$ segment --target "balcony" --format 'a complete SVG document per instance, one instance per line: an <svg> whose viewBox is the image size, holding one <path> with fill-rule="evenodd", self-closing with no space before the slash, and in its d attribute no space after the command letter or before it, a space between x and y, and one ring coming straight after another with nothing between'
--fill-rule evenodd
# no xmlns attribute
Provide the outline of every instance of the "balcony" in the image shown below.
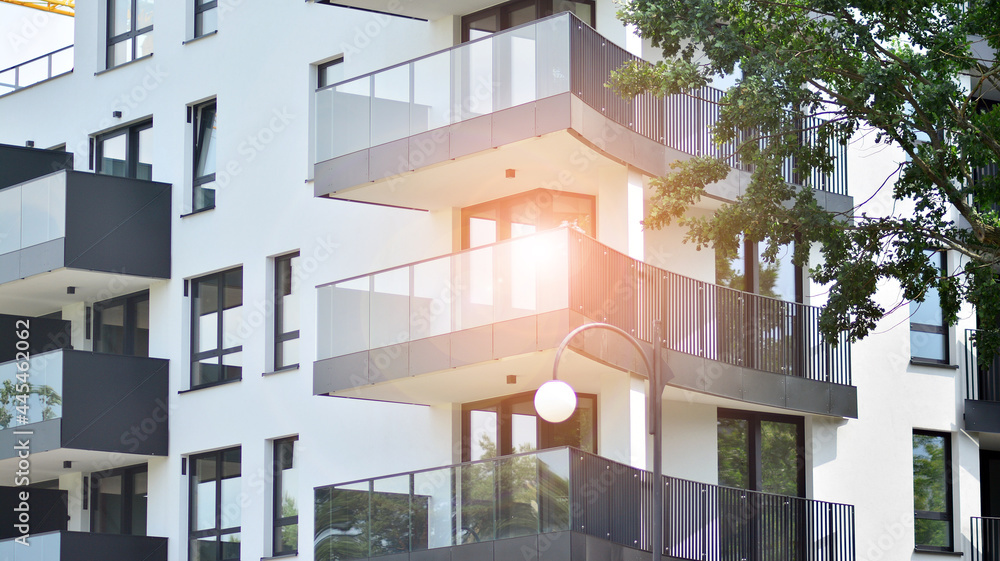
<svg viewBox="0 0 1000 561"><path fill-rule="evenodd" d="M153 281L170 277L170 185L133 179L62 170L0 189L0 307L4 312L23 315L43 315L70 303L101 300L147 288Z"/></svg>
<svg viewBox="0 0 1000 561"><path fill-rule="evenodd" d="M447 207L462 207L512 194L525 187L505 179L504 169L516 169L533 186L556 185L582 193L596 194L594 167L629 165L652 177L667 174L670 162L696 155L730 155L736 145L717 146L707 131L718 120L720 91L708 88L692 94L659 99L647 93L627 103L604 86L611 71L636 58L566 12L331 86L317 91L315 196L432 210ZM787 161L782 172L789 183L812 186L821 205L843 211L853 206L846 192L846 147L832 146L840 164L835 174L799 177ZM724 182L708 186L711 194L724 199L736 199L748 181L737 172Z"/></svg>
<svg viewBox="0 0 1000 561"><path fill-rule="evenodd" d="M637 559L652 546L647 523L652 514L652 473L571 448L553 449L318 488L315 492L315 560L364 559L421 552L421 560L454 559L500 560L545 558L554 560ZM799 559L822 561L850 561L855 559L854 506L750 491L663 477L663 556L700 561L747 560L763 561Z"/></svg>
<svg viewBox="0 0 1000 561"><path fill-rule="evenodd" d="M591 321L603 321L624 329L651 346L653 321L662 317L667 365L675 375L670 385L730 399L826 415L857 418L857 391L851 384L849 343L843 337L835 347L822 339L818 331L818 308L753 295L684 277L627 257L570 228L561 228L321 286L318 292L318 360L314 366L314 393L423 404L466 402L509 393L503 373L541 382L551 373L552 357L538 352L553 350L573 328ZM603 333L588 333L573 341L575 365L563 369L583 379L576 389L587 392L587 381L609 368L646 374L640 359L623 339Z"/></svg>
<svg viewBox="0 0 1000 561"><path fill-rule="evenodd" d="M965 365L966 393L964 417L966 430L991 433L1000 433L1000 356L995 356L985 365L980 365L975 338L976 329L966 329L966 354Z"/></svg>
<svg viewBox="0 0 1000 561"><path fill-rule="evenodd" d="M84 462L106 462L110 452L122 461L146 461L148 455L167 456L168 416L167 398L169 361L164 360L61 349L31 356L27 370L30 387L25 405L15 398L19 372L24 372L16 360L0 363L0 384L5 390L0 398L0 465L17 457L16 443L29 430L33 480L40 480L45 470L57 470L65 460Z"/></svg>
<svg viewBox="0 0 1000 561"><path fill-rule="evenodd" d="M33 534L28 540L30 546L26 547L15 543L14 539L0 540L0 559L7 561L91 561L95 559L113 559L117 561L167 561L167 538L63 531L57 531L41 534Z"/></svg>
<svg viewBox="0 0 1000 561"><path fill-rule="evenodd" d="M371 12L371 11L398 16L427 20L436 20L443 17L471 13L497 4L496 0L422 0L418 2L401 2L397 0L317 0L317 4L349 7Z"/></svg>
<svg viewBox="0 0 1000 561"><path fill-rule="evenodd" d="M1000 558L1000 518L980 517L971 517L971 557L972 561L995 561Z"/></svg>
<svg viewBox="0 0 1000 561"><path fill-rule="evenodd" d="M74 46L70 45L51 52L0 71L0 96L6 95L25 88L72 72L74 67Z"/></svg>

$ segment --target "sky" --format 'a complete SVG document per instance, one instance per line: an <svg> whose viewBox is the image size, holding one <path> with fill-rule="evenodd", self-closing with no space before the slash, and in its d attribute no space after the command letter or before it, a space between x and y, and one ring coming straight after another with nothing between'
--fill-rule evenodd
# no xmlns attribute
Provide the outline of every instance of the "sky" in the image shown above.
<svg viewBox="0 0 1000 561"><path fill-rule="evenodd" d="M73 18L0 2L0 70L4 69L55 50L73 43Z"/></svg>

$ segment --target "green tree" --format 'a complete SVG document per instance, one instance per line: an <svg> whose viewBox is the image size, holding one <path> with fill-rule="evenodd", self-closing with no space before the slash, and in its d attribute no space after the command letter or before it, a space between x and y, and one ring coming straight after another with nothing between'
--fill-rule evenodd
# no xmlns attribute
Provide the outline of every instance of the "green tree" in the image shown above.
<svg viewBox="0 0 1000 561"><path fill-rule="evenodd" d="M653 182L656 191L644 226L656 229L676 222L688 228L688 241L732 255L741 236L766 244L765 259L772 263L780 247L796 241L793 262L806 265L810 245L820 247L824 261L813 265L812 278L832 287L819 325L828 338L845 331L853 341L867 335L888 310L874 299L876 288L888 279L900 282L905 300L923 301L928 287L938 288L946 321L955 322L962 301L974 304L984 317L1000 318L1000 290L995 285L1000 266L1000 183L995 168L1000 159L1000 106L981 101L1000 85L1000 69L992 52L1000 48L1000 0L957 2L934 0L883 2L835 0L631 0L618 15L663 52L664 60L654 65L628 64L613 75L609 85L627 98L642 92L694 95L714 77L736 75L736 84L723 95L720 118L712 130L718 142L738 141L737 157L753 171L745 194L710 217L691 217L686 211L704 195L705 186L723 179L731 169L724 158L698 157L674 164L670 174ZM781 163L793 160L799 178L835 169L829 149L862 131L900 148L908 158L894 178L872 178L871 192L886 180L892 180L892 197L915 210L874 213L867 200L857 200L853 213L829 213L816 202L812 189L800 189L783 181ZM942 276L923 252L930 247L956 251L967 260L963 269ZM995 331L980 337L980 348L997 349L1000 336ZM804 133L813 141L799 142Z"/></svg>

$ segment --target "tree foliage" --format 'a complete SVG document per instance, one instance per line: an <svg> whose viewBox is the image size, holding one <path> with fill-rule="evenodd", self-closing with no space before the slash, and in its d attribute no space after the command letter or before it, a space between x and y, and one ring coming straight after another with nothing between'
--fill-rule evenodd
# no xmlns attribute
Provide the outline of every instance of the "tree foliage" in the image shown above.
<svg viewBox="0 0 1000 561"><path fill-rule="evenodd" d="M613 75L610 85L626 98L644 92L693 95L714 77L737 75L736 85L725 93L713 132L719 142L738 141L738 158L753 169L745 194L710 217L692 217L685 212L703 196L706 185L723 179L731 170L725 158L698 157L673 164L673 172L654 181L656 193L644 226L658 229L675 222L688 227L688 241L732 255L741 235L766 245L765 258L772 260L780 247L796 240L794 263L807 264L809 247L820 247L824 261L810 264L813 279L832 288L819 325L828 337L845 330L853 341L865 336L889 310L875 299L876 288L886 280L899 281L904 299L922 302L930 286L938 289L946 321L953 324L963 301L973 304L992 326L1000 315L1000 288L995 285L1000 267L1000 181L995 175L1000 156L1000 104L983 103L983 98L1000 99L1000 69L992 53L1000 49L1000 0L977 0L968 3L931 0L631 0L618 15L663 52L664 60L654 65L628 64ZM898 146L906 156L895 177L868 178L872 185L850 187L858 193L890 188L899 209L871 211L867 200L855 200L854 212L834 214L819 205L812 189L797 188L783 180L781 162L794 161L799 178L835 169L830 147L866 133L877 141ZM943 276L924 251L941 247L963 256L963 267ZM979 342L994 350L1000 338L994 333ZM812 130L802 131L812 115L821 119ZM813 140L800 142L804 132Z"/></svg>

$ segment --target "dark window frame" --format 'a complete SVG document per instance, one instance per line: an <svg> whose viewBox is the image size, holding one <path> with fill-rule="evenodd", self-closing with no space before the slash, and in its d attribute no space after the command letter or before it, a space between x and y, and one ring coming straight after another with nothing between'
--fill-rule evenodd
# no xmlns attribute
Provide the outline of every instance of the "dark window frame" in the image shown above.
<svg viewBox="0 0 1000 561"><path fill-rule="evenodd" d="M137 43L134 39L143 34L153 31L155 25L151 25L137 30L138 17L137 0L109 0L106 5L107 7L107 41L105 57L106 68L110 69L136 60L136 47ZM115 4L118 2L129 2L130 26L130 30L126 32L115 35L111 35L114 26L113 22L115 13ZM131 48L132 48L130 59L128 61L116 64L112 64L112 60L113 46L121 42L132 40Z"/></svg>
<svg viewBox="0 0 1000 561"><path fill-rule="evenodd" d="M212 108L212 129L216 130L218 118L216 98L208 101L192 106L193 120L193 149L192 172L192 212L207 210L215 207L215 190L204 189L203 186L216 181L216 171L202 176L197 175L203 146L206 136L211 137L213 133L209 133L205 126L204 111ZM203 199L205 204L199 205L198 201Z"/></svg>
<svg viewBox="0 0 1000 561"><path fill-rule="evenodd" d="M218 0L212 0L209 2L201 4L199 0L192 0L194 3L194 38L199 38L214 32L217 30L213 30L206 33L203 28L203 20L199 18L202 14L218 7Z"/></svg>
<svg viewBox="0 0 1000 561"><path fill-rule="evenodd" d="M138 179L140 140L140 133L153 127L153 119L148 119L140 122L122 127L95 136L95 174L113 175L103 170L103 162L104 142L118 136L125 135L126 139L126 178ZM150 181L152 176L152 163L150 173Z"/></svg>
<svg viewBox="0 0 1000 561"><path fill-rule="evenodd" d="M285 364L282 349L282 343L300 338L300 330L284 331L283 321L284 311L283 299L285 285L282 281L283 264L287 263L289 276L287 286L290 295L295 272L292 266L292 260L301 256L299 251L276 257L274 261L274 329L273 366L275 371L293 369L298 367L300 363Z"/></svg>
<svg viewBox="0 0 1000 561"><path fill-rule="evenodd" d="M124 328L123 350L122 354L128 356L149 356L147 355L135 355L135 332L137 328L137 305L144 301L149 302L149 290L144 291L93 303L93 327L94 339L93 346L96 352L104 352L97 350L102 340L101 334L102 314L105 309L124 305L123 330Z"/></svg>
<svg viewBox="0 0 1000 561"><path fill-rule="evenodd" d="M317 88L320 89L332 85L337 82L328 82L324 79L325 71L328 69L344 63L344 57L341 56L331 60L317 65Z"/></svg>
<svg viewBox="0 0 1000 561"><path fill-rule="evenodd" d="M222 540L225 536L233 534L242 534L242 512L240 526L226 528L222 528L222 488L224 460L225 454L234 450L238 451L240 455L240 476L242 479L242 451L240 445L210 452L196 454L188 456L188 550L190 555L192 541L199 538L216 537L217 547L216 560L229 561L222 557ZM214 528L202 530L194 530L195 522L194 513L197 507L196 499L197 473L198 459L214 457L215 461L215 523Z"/></svg>
<svg viewBox="0 0 1000 561"><path fill-rule="evenodd" d="M498 458L518 452L510 450L511 427L510 423L512 405L532 401L536 392L531 391L467 403L462 405L461 437L462 455L462 462L471 461L472 448L471 443L471 412L475 410L483 410L495 406L498 418L497 434L498 438L497 447ZM589 398L594 400L594 414L591 428L593 436L593 454L599 450L598 415L598 403L596 394L577 393L578 398ZM550 434L552 427L559 424L549 423L536 414L538 421L536 436L539 451L545 449L543 443Z"/></svg>
<svg viewBox="0 0 1000 561"><path fill-rule="evenodd" d="M497 32L512 28L510 15L513 11L535 4L535 21L554 14L554 2L559 0L511 0L464 16L461 20L461 42L468 42L470 38L470 24L474 22L493 15L498 18L499 24ZM596 0L572 0L578 3L590 5L591 9L591 21L585 23L596 29Z"/></svg>
<svg viewBox="0 0 1000 561"><path fill-rule="evenodd" d="M229 308L225 308L225 279L227 274L239 271L241 283L241 296L239 305L243 307L242 281L243 267L239 266L196 278L191 280L191 348L191 390L219 385L235 381L242 380L242 365L238 367L226 367L223 363L223 357L243 351L242 345L231 347L224 347L224 311ZM196 327L199 321L200 314L198 309L200 284L212 279L216 280L217 300L217 308L216 347L211 350L196 351L199 334ZM195 377L196 365L204 359L216 357L220 368L220 380L195 384ZM226 377L227 368L239 368L240 376L231 378Z"/></svg>
<svg viewBox="0 0 1000 561"><path fill-rule="evenodd" d="M298 515L283 517L281 499L283 492L283 471L294 467L293 463L295 442L299 441L297 436L273 440L273 514L272 553L273 557L293 556L298 554L298 545L292 550L285 551L279 549L281 542L281 530L287 526L298 526Z"/></svg>
<svg viewBox="0 0 1000 561"><path fill-rule="evenodd" d="M916 543L916 535L914 535L915 549L925 551L951 552L955 550L954 513L953 468L951 439L951 433L918 429L913 429L913 437L918 435L942 438L944 446L943 456L945 461L944 472L944 478L946 490L946 502L947 510L943 512L933 511L919 511L914 507L914 520L939 520L948 522L948 540L950 545L945 547L920 544ZM914 478L914 500L916 492L916 482Z"/></svg>
<svg viewBox="0 0 1000 561"><path fill-rule="evenodd" d="M943 345L943 359L937 359L914 355L911 343L911 359L921 362L927 362L939 364L950 364L951 345L949 343L949 325L944 321L942 313L942 321L941 325L920 323L910 320L910 332L930 333L942 335ZM938 268L941 275L947 275L947 252L943 250L934 250L933 255L927 256L931 259L939 259ZM918 308L927 304L926 300L917 304ZM911 310L911 319L914 312ZM915 302L911 302L911 307Z"/></svg>
<svg viewBox="0 0 1000 561"><path fill-rule="evenodd" d="M90 479L90 509L91 531L98 533L103 533L98 531L100 508L100 480L117 476L122 476L122 496L132 497L134 493L134 476L139 473L147 472L147 490L149 485L148 480L148 463L129 466L92 473ZM121 513L122 521L122 531L120 535L137 535L144 536L148 534L134 534L132 526L133 517L132 502L123 500ZM146 514L148 524L148 507Z"/></svg>
<svg viewBox="0 0 1000 561"><path fill-rule="evenodd" d="M723 418L744 420L748 422L748 471L749 490L760 491L763 486L763 479L761 443L762 438L761 421L767 421L794 424L796 428L796 450L797 454L796 475L797 496L805 498L806 486L806 467L805 462L806 454L805 447L806 443L805 439L804 418L798 416L759 412L735 409L717 408L717 419Z"/></svg>

